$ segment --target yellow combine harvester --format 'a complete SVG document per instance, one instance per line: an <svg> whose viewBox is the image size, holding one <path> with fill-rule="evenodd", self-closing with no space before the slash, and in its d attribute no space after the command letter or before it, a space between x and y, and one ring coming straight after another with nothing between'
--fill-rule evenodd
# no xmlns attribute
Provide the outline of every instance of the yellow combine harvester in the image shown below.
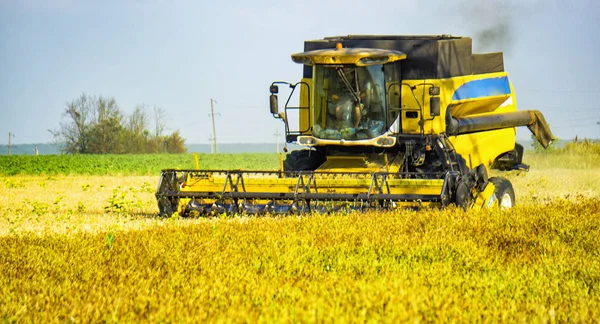
<svg viewBox="0 0 600 324"><path fill-rule="evenodd" d="M517 111L514 90L504 69L502 53L472 54L472 40L466 37L440 36L377 36L351 35L304 42L306 51L292 55L292 61L305 65L303 77L299 83L275 82L270 86L270 112L285 123L287 143L296 143L307 148L289 153L279 171L193 170L163 170L156 195L161 214L263 213L316 212L343 210L389 209L401 207L444 206L455 204L464 208L513 207L515 200L512 184L504 178L488 178L489 169L529 169L522 161L523 147L515 142L516 126L527 126L544 148L555 139L540 112L535 110ZM291 93L282 112L278 111L278 84L291 87ZM290 99L299 92L299 105L290 105ZM289 120L298 120L294 126Z"/></svg>

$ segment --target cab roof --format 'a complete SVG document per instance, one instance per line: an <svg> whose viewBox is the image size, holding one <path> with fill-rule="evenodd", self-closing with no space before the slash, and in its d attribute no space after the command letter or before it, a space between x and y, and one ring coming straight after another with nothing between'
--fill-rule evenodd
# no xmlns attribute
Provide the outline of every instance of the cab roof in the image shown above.
<svg viewBox="0 0 600 324"><path fill-rule="evenodd" d="M319 49L293 54L291 57L294 62L306 65L317 65L321 64L326 65L352 64L358 66L364 66L378 64L383 64L406 59L407 55L401 51L373 48L341 48L341 46L337 48Z"/></svg>

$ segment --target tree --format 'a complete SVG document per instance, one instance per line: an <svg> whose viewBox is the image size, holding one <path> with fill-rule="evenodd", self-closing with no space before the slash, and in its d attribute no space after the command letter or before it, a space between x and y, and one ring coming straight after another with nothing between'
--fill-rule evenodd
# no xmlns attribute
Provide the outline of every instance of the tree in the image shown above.
<svg viewBox="0 0 600 324"><path fill-rule="evenodd" d="M153 109L154 109L154 113L155 131L154 136L158 137L162 135L162 134L165 129L165 121L166 113L164 109L160 107L154 106Z"/></svg>
<svg viewBox="0 0 600 324"><path fill-rule="evenodd" d="M184 153L188 151L185 147L185 141L181 136L178 130L167 136L166 136L165 140L166 152L169 153Z"/></svg>
<svg viewBox="0 0 600 324"><path fill-rule="evenodd" d="M126 142L126 151L130 153L143 153L147 152L147 143L149 135L149 131L147 129L148 123L148 119L145 108L146 109L145 105L139 105L135 107L133 112L127 119L127 124L126 128L130 135L129 139Z"/></svg>
<svg viewBox="0 0 600 324"><path fill-rule="evenodd" d="M125 153L125 148L124 141L126 137L124 133L124 128L122 124L123 116L114 98L105 98L101 96L96 99L94 114L94 121L90 129L89 140L89 153L99 154L118 153Z"/></svg>
<svg viewBox="0 0 600 324"><path fill-rule="evenodd" d="M67 103L67 107L63 113L63 118L67 119L60 122L60 128L57 130L50 130L56 140L63 144L63 152L71 154L76 153L82 153L87 152L88 148L89 138L90 120L94 107L93 107L95 99L93 96L89 96L84 93L79 97Z"/></svg>
<svg viewBox="0 0 600 324"><path fill-rule="evenodd" d="M127 152L125 142L127 141L128 135L125 128L121 124L120 118L113 116L108 118L100 120L98 123L94 124L90 130L89 137L89 152L85 153L102 154L119 154Z"/></svg>
<svg viewBox="0 0 600 324"><path fill-rule="evenodd" d="M137 105L130 116L125 116L120 109L115 99L111 97L88 95L84 93L79 98L67 103L60 125L59 130L50 130L58 143L62 144L62 152L70 154L80 153L85 154L156 153L181 153L186 152L185 141L177 130L170 135L162 135L166 127L165 120L166 116L165 109L154 106L154 135L147 128L149 121L144 105Z"/></svg>
<svg viewBox="0 0 600 324"><path fill-rule="evenodd" d="M148 118L145 111L146 108L145 105L137 105L134 110L127 120L127 126L128 130L134 134L138 134L142 135L146 129L148 125Z"/></svg>

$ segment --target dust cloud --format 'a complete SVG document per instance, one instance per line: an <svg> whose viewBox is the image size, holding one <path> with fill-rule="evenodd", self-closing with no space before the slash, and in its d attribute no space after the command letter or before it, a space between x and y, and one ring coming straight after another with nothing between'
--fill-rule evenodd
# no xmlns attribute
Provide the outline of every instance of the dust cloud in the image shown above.
<svg viewBox="0 0 600 324"><path fill-rule="evenodd" d="M515 45L518 34L518 21L534 13L541 5L537 5L532 1L520 1L496 0L490 1L468 0L464 0L455 5L452 9L457 11L456 16L460 18L468 32L473 39L474 51L479 52L503 51L508 54Z"/></svg>

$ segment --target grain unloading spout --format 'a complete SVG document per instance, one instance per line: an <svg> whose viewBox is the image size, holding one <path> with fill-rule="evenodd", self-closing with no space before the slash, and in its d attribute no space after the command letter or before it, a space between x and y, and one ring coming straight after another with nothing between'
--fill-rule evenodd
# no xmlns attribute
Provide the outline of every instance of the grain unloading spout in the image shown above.
<svg viewBox="0 0 600 324"><path fill-rule="evenodd" d="M556 140L544 118L543 114L537 110L529 110L501 113L485 114L467 117L453 117L451 113L451 106L446 110L446 132L449 136L474 133L500 129L510 128L523 126L527 126L534 135L540 144L546 149L552 141Z"/></svg>

